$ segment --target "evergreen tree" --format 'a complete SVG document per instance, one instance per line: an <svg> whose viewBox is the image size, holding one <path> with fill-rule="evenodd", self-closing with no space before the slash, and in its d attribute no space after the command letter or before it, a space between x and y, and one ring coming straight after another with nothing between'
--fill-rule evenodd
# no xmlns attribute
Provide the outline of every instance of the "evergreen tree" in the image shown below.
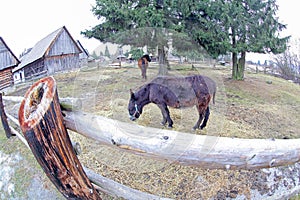
<svg viewBox="0 0 300 200"><path fill-rule="evenodd" d="M278 8L275 0L204 0L200 1L180 0L134 0L130 1L118 0L96 0L96 6L91 10L102 22L90 30L86 30L82 33L90 38L93 37L103 42L112 42L125 45L131 45L137 47L142 47L147 46L153 49L157 47L160 64L166 64L166 50L168 46L168 42L172 40L177 53L196 49L200 53L204 48L213 58L230 53L232 54L232 77L241 81L244 77L244 71L246 52L269 53L279 53L284 52L289 37L280 38L278 33L287 27L279 22L276 16ZM165 73L165 68L160 68L160 73Z"/></svg>
<svg viewBox="0 0 300 200"><path fill-rule="evenodd" d="M215 58L219 55L224 54L227 52L232 54L232 78L238 80L244 80L244 75L246 52L267 53L272 53L277 54L285 51L289 37L280 38L279 32L286 28L286 25L279 23L276 14L278 10L278 6L276 4L276 0L267 0L263 1L259 0L216 0L214 1L207 1L205 6L196 16L199 20L202 26L198 29L191 29L195 31L191 35L195 36L199 43Z"/></svg>
<svg viewBox="0 0 300 200"><path fill-rule="evenodd" d="M172 15L173 4L172 1L146 0L135 0L131 1L117 0L96 0L96 4L91 11L103 22L89 30L86 30L82 33L89 38L93 37L103 42L110 42L137 47L144 47L146 46L151 49L158 49L158 54L160 67L159 74L165 74L166 72L165 64L168 64L166 59L168 43L171 36L176 37L180 27L178 19ZM191 44L192 42L187 33L182 32L179 37L185 39L187 44L189 39ZM196 48L197 43L193 43L195 45L189 44L190 48ZM180 42L177 42L178 46L174 48L180 49L182 45ZM174 42L179 40L173 39Z"/></svg>

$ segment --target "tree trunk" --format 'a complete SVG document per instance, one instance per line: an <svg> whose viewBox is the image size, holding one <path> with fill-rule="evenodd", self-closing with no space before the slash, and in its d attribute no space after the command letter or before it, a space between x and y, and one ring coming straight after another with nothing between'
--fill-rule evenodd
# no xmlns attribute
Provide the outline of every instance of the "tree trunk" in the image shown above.
<svg viewBox="0 0 300 200"><path fill-rule="evenodd" d="M244 79L244 75L245 61L246 52L242 52L241 55L241 57L238 61L238 52L236 52L237 46L236 35L235 30L232 26L232 47L234 51L233 50L232 57L232 79L237 80L242 80Z"/></svg>
<svg viewBox="0 0 300 200"><path fill-rule="evenodd" d="M239 59L238 66L238 79L236 80L244 80L245 62L246 64L246 52L242 51L244 52L241 52L241 58Z"/></svg>
<svg viewBox="0 0 300 200"><path fill-rule="evenodd" d="M238 67L237 58L237 53L233 52L232 55L232 79L234 79L235 81L237 72Z"/></svg>
<svg viewBox="0 0 300 200"><path fill-rule="evenodd" d="M169 65L168 67L168 63L166 57L166 52L164 51L164 47L159 47L158 50L159 67L159 71L158 74L161 75L166 75L168 71Z"/></svg>
<svg viewBox="0 0 300 200"><path fill-rule="evenodd" d="M25 97L21 104L19 112L19 120L21 129L27 141L32 152L48 177L62 194L68 199L91 199L96 200L101 199L86 175L74 151L63 120L57 93L55 80L51 77L47 77L33 84L31 88L26 92Z"/></svg>
<svg viewBox="0 0 300 200"><path fill-rule="evenodd" d="M237 60L237 54L235 53L233 53L233 56L236 58L233 58L233 65L232 78L235 80L244 80L245 61L246 52L242 52L241 55L242 56L238 59L238 63Z"/></svg>

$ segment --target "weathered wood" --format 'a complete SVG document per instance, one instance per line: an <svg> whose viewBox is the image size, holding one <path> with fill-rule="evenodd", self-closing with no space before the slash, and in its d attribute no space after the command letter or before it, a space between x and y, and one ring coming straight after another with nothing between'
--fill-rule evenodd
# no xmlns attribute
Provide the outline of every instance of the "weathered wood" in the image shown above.
<svg viewBox="0 0 300 200"><path fill-rule="evenodd" d="M142 200L146 199L161 200L169 200L168 198L164 198L160 197L133 189L127 186L125 186L119 183L104 177L87 168L83 167L83 168L89 179L93 184L92 184L95 188L96 189L109 195L126 199L133 199L137 200L141 199ZM30 148L27 142L23 136L16 130L14 128L10 127L13 133L15 133L21 141L22 142L30 149ZM77 143L73 143L72 141L73 148L79 144Z"/></svg>
<svg viewBox="0 0 300 200"><path fill-rule="evenodd" d="M19 103L20 102L24 99L24 97L18 96L4 96L2 97L4 101L5 100L6 100Z"/></svg>
<svg viewBox="0 0 300 200"><path fill-rule="evenodd" d="M82 108L82 104L81 100L77 98L72 98L69 97L65 98L59 98L60 102L59 102L63 110L72 111L80 110ZM16 102L21 102L24 98L25 97L15 96L3 96L3 100L11 101Z"/></svg>
<svg viewBox="0 0 300 200"><path fill-rule="evenodd" d="M60 98L60 103L61 107L63 110L72 111L77 111L81 109L82 107L82 101L80 99L76 98Z"/></svg>
<svg viewBox="0 0 300 200"><path fill-rule="evenodd" d="M65 121L66 127L87 137L92 138L103 144L109 145L113 145L136 154L153 158L166 160L184 165L198 166L203 168L216 169L250 169L265 168L286 165L295 163L300 160L300 139L287 139L289 140L279 139L274 140L268 139L244 139L220 137L182 133L174 131L143 127L110 119L100 116L77 112L65 112Z"/></svg>
<svg viewBox="0 0 300 200"><path fill-rule="evenodd" d="M30 149L30 148L25 138L16 130L12 127L10 125L10 128L13 134L14 133L21 141L22 142Z"/></svg>
<svg viewBox="0 0 300 200"><path fill-rule="evenodd" d="M11 131L8 123L6 114L4 108L3 100L2 99L2 93L0 93L0 113L2 125L5 131L6 137L9 138L14 135L12 133Z"/></svg>
<svg viewBox="0 0 300 200"><path fill-rule="evenodd" d="M8 119L20 127L20 125L18 119L15 118L11 115L7 113L8 114L6 114Z"/></svg>
<svg viewBox="0 0 300 200"><path fill-rule="evenodd" d="M168 198L165 198L150 194L139 191L128 187L111 180L100 175L84 167L84 169L86 173L89 178L95 185L99 186L98 190L99 190L114 197L116 197L131 200L172 200Z"/></svg>
<svg viewBox="0 0 300 200"><path fill-rule="evenodd" d="M35 157L49 178L63 195L68 199L101 199L86 175L74 151L68 134L64 124L57 93L56 84L54 78L48 77L38 81L32 85L30 89L26 92L25 97L21 104L19 112L19 120L22 131Z"/></svg>

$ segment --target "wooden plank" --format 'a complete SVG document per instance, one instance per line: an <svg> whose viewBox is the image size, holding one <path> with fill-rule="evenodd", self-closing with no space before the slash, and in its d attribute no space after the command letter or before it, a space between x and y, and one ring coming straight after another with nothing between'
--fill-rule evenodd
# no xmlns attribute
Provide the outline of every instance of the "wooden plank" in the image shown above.
<svg viewBox="0 0 300 200"><path fill-rule="evenodd" d="M77 98L72 98L68 97L66 98L60 98L60 104L62 109L65 110L69 111L76 110L80 110L82 107L82 102L81 100ZM18 96L3 96L3 100L5 100L19 103L20 102L24 99L24 97Z"/></svg>
<svg viewBox="0 0 300 200"><path fill-rule="evenodd" d="M168 198L165 198L150 194L133 189L118 183L102 176L84 167L84 169L89 178L95 185L99 186L99 190L114 197L116 197L131 200L172 200Z"/></svg>
<svg viewBox="0 0 300 200"><path fill-rule="evenodd" d="M0 113L2 125L5 131L6 137L9 138L12 136L13 136L13 135L10 128L8 123L6 114L4 108L2 97L2 93L0 93Z"/></svg>
<svg viewBox="0 0 300 200"><path fill-rule="evenodd" d="M19 120L22 132L29 145L32 152L48 177L62 194L68 199L101 199L98 193L89 180L84 171L74 151L68 134L64 124L57 93L56 84L53 77L48 77L38 81L32 85L30 89L26 92L25 97L21 104L19 112Z"/></svg>
<svg viewBox="0 0 300 200"><path fill-rule="evenodd" d="M30 150L30 148L25 138L16 130L12 127L10 126L11 131L26 145Z"/></svg>
<svg viewBox="0 0 300 200"><path fill-rule="evenodd" d="M184 165L197 166L210 169L253 169L273 167L292 164L300 161L300 139L278 139L274 140L268 139L244 139L220 137L192 134L146 127L126 123L91 114L79 112L65 112L64 120L67 128L90 138L94 139L103 144L115 146L138 155L146 156L150 158L166 160Z"/></svg>

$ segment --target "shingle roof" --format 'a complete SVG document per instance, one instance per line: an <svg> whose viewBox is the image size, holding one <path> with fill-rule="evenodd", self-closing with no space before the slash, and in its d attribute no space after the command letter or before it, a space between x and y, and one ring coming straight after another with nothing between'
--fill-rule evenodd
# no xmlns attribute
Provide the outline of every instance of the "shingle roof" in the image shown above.
<svg viewBox="0 0 300 200"><path fill-rule="evenodd" d="M0 57L1 61L0 62L0 70L1 70L18 65L21 62L18 59L10 49L5 42L1 36L0 38L0 53L5 57Z"/></svg>

